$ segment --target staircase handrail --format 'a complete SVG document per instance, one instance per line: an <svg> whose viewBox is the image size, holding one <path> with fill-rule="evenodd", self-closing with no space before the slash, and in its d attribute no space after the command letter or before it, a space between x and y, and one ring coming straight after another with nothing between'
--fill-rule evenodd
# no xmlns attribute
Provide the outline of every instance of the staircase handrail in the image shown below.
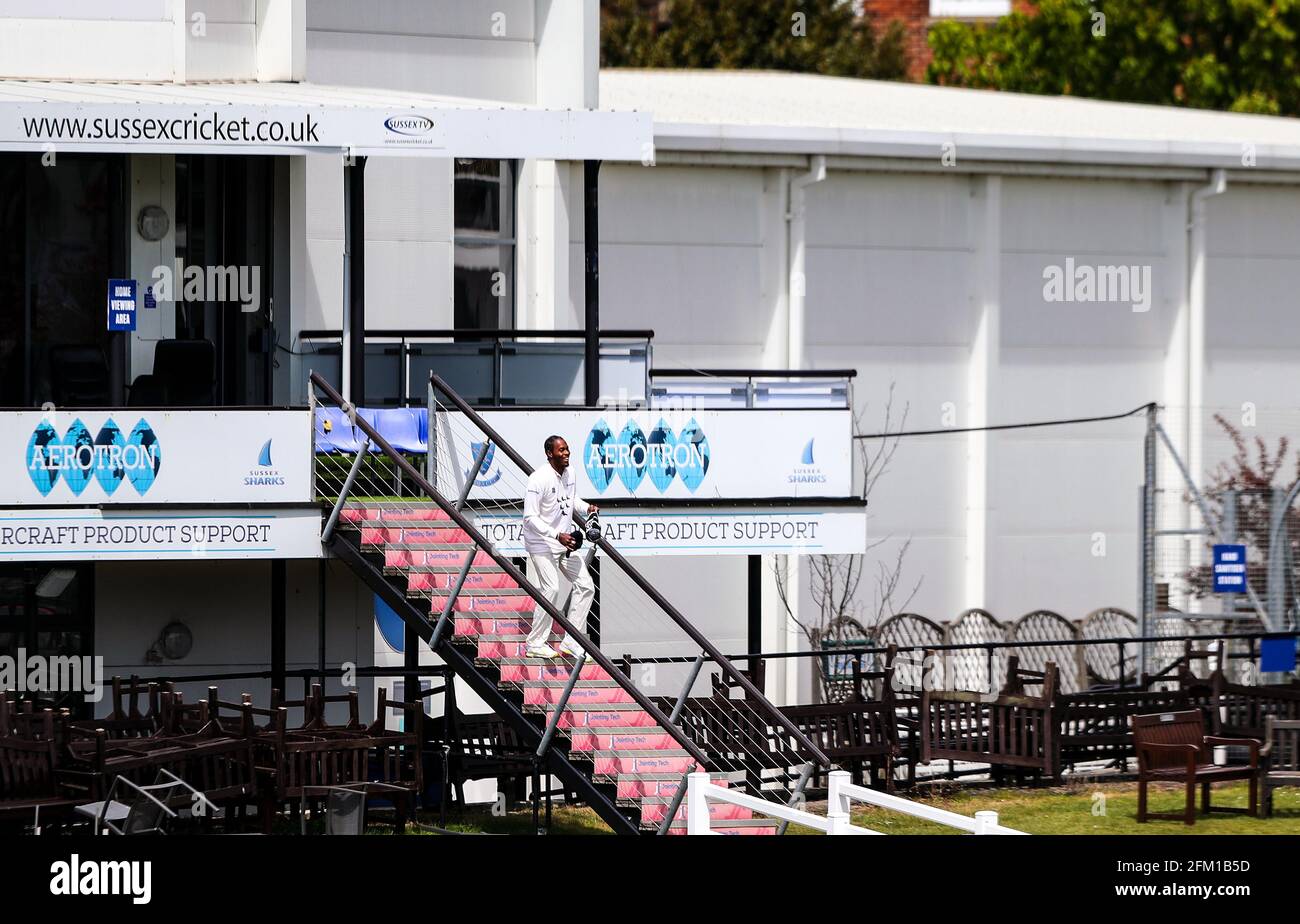
<svg viewBox="0 0 1300 924"><path fill-rule="evenodd" d="M622 571L714 661L733 683L738 684L766 714L768 720L785 731L810 755L826 768L833 763L801 730L782 714L750 680L741 672L637 570L603 536L595 542L608 558L616 563ZM431 385L440 391L528 476L535 470L496 430L436 373L431 373ZM574 510L574 516L580 527L586 524L584 519ZM431 433L435 422L430 420Z"/></svg>
<svg viewBox="0 0 1300 924"><path fill-rule="evenodd" d="M564 614L538 591L513 562L499 553L474 524L427 481L425 477L372 426L358 414L352 422L376 445L470 537L473 542L486 552L503 571L561 626L620 686L702 766L708 766L708 761L696 745L656 707L612 661L566 618ZM309 380L344 411L352 407L319 373L312 372Z"/></svg>

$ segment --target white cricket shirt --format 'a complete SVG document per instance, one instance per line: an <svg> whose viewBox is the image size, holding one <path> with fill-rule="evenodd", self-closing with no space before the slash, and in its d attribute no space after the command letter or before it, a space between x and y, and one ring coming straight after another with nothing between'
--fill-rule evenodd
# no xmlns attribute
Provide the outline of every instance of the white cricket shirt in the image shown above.
<svg viewBox="0 0 1300 924"><path fill-rule="evenodd" d="M559 553L565 550L556 538L559 534L573 532L572 516L575 507L585 514L589 511L590 504L576 496L576 476L571 465L561 477L548 462L538 468L529 476L524 500L522 533L525 549L529 554Z"/></svg>

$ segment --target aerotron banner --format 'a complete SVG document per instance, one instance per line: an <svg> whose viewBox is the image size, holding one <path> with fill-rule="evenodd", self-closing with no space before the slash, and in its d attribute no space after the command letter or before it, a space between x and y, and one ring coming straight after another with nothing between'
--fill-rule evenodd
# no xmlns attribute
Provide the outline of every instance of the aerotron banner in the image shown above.
<svg viewBox="0 0 1300 924"><path fill-rule="evenodd" d="M83 506L120 504L291 503L312 501L311 415L309 410L242 411L170 410L125 408L103 411L0 411L0 505Z"/></svg>
<svg viewBox="0 0 1300 924"><path fill-rule="evenodd" d="M851 412L847 410L602 410L519 410L483 412L484 419L536 468L547 464L543 446L549 435L562 436L568 442L579 496L594 503L604 498L677 499L837 498L853 496ZM437 442L438 465L453 469L437 472L440 486L464 486L485 437L457 411L440 413L431 439ZM472 498L517 500L523 491L519 473L505 455L492 447L476 474Z"/></svg>

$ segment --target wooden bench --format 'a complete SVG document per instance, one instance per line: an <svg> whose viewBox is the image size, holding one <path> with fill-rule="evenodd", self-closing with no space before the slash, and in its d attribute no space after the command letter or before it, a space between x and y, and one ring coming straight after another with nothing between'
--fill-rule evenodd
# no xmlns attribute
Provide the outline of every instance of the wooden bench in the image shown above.
<svg viewBox="0 0 1300 924"><path fill-rule="evenodd" d="M25 737L13 733L12 714L0 717L0 724L8 728L10 733L0 732L0 827L35 822L39 810L42 826L48 823L59 823L71 817L73 808L81 801L62 785L58 767L58 746L54 712L47 710L40 714L39 724L31 724L33 735ZM6 697L0 694L0 713L8 712Z"/></svg>
<svg viewBox="0 0 1300 924"><path fill-rule="evenodd" d="M1212 711L1212 727L1217 735L1264 740L1268 719L1293 720L1300 719L1300 685L1293 684L1277 685L1248 685L1229 683L1222 670L1215 670L1210 679L1210 687L1215 707Z"/></svg>
<svg viewBox="0 0 1300 924"><path fill-rule="evenodd" d="M831 703L785 707L780 712L838 766L851 772L855 783L881 786L889 792L894 789L894 763L899 754L896 720L892 700L882 701ZM821 767L810 781L814 787L821 784ZM864 781L864 770L870 769Z"/></svg>
<svg viewBox="0 0 1300 924"><path fill-rule="evenodd" d="M527 783L531 776L535 749L525 747L513 727L495 713L467 715L458 711L449 723L445 716L432 719L430 731L431 740L447 745L448 782L457 803L465 806L464 783L474 780L492 778L496 779L498 792L516 801L525 800Z"/></svg>
<svg viewBox="0 0 1300 924"><path fill-rule="evenodd" d="M1261 749L1262 769L1261 782L1263 790L1264 815L1270 818L1273 813L1273 790L1279 787L1300 787L1300 720L1290 719L1285 720L1269 716L1266 720L1265 744Z"/></svg>
<svg viewBox="0 0 1300 924"><path fill-rule="evenodd" d="M1063 770L1084 762L1101 761L1124 764L1136 755L1131 724L1131 717L1156 712L1185 711L1191 706L1187 694L1180 690L1167 691L1134 689L1121 691L1088 692L1057 695L1056 706L1060 765Z"/></svg>
<svg viewBox="0 0 1300 924"><path fill-rule="evenodd" d="M1059 765L1054 696L1057 679L1056 664L1047 662L1042 681L1042 696L1030 696L1004 692L995 697L973 692L928 690L923 684L920 711L921 762L927 764L936 758L991 765L995 778L1000 778L1008 768L1021 773L1029 769L1047 777L1056 777Z"/></svg>
<svg viewBox="0 0 1300 924"><path fill-rule="evenodd" d="M1260 741L1204 735L1204 719L1200 709L1132 717L1134 742L1139 768L1137 821L1144 824L1149 818L1180 819L1189 826L1195 823L1195 787L1200 783L1202 794L1202 812L1219 811L1257 815L1257 802ZM1153 782L1182 782L1185 786L1185 808L1182 814L1147 812L1148 785ZM1247 809L1211 807L1211 783L1240 779L1249 780L1249 805ZM1213 748L1217 745L1246 746L1249 750L1249 764L1220 766L1213 764Z"/></svg>

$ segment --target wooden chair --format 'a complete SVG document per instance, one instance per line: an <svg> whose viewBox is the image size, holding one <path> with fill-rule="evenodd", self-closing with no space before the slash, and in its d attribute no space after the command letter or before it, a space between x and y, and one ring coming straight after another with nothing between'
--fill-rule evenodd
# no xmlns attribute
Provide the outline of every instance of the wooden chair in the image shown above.
<svg viewBox="0 0 1300 924"><path fill-rule="evenodd" d="M1264 759L1261 777L1265 818L1273 815L1273 789L1283 786L1300 787L1300 719L1279 719L1269 715L1266 719L1266 732L1265 745L1260 751L1260 757Z"/></svg>
<svg viewBox="0 0 1300 924"><path fill-rule="evenodd" d="M1249 809L1220 808L1216 811L1258 815L1257 804L1260 742L1256 740L1204 735L1203 714L1198 710L1135 716L1132 720L1135 749L1138 761L1138 823L1145 823L1149 818L1180 819L1187 825L1195 824L1195 787L1199 782L1202 793L1202 814L1211 812L1211 783L1242 779L1249 781ZM1186 800L1184 813L1148 813L1147 808L1147 789L1150 782L1182 782L1185 786ZM1249 751L1249 764L1220 766L1213 764L1213 746L1246 746Z"/></svg>

